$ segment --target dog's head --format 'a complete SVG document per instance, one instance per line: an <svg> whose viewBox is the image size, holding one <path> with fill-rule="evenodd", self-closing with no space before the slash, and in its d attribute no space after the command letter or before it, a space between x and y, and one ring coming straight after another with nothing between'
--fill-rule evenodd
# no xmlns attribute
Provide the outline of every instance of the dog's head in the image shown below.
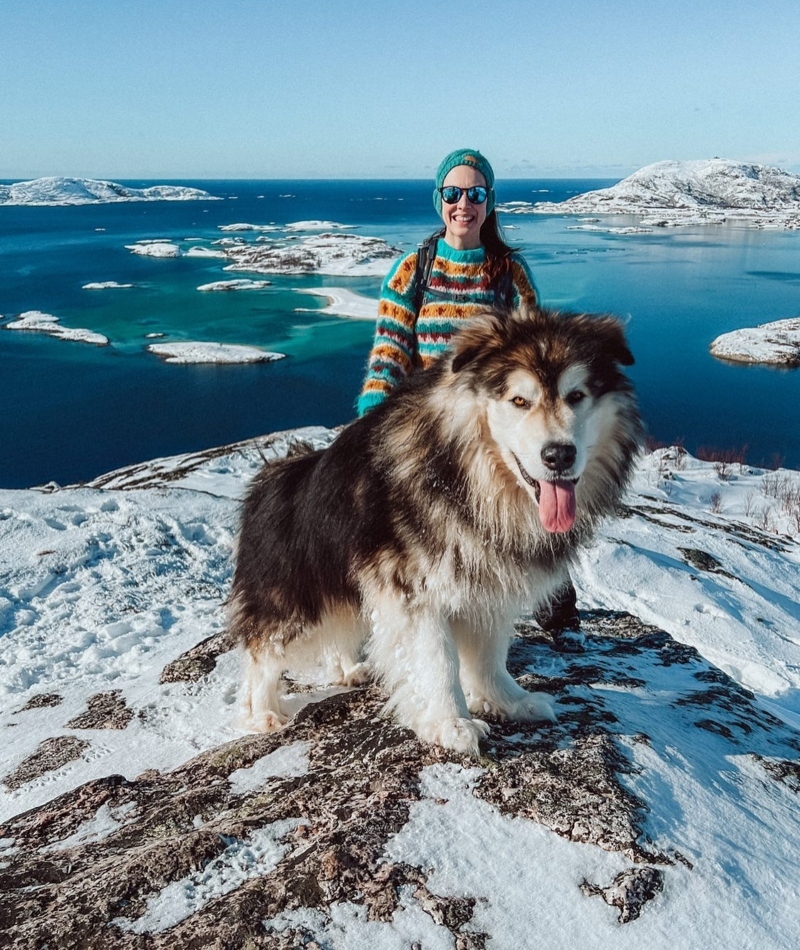
<svg viewBox="0 0 800 950"><path fill-rule="evenodd" d="M502 459L519 484L536 500L541 526L548 532L568 532L576 520L576 488L582 478L591 477L592 466L626 470L615 477L620 485L627 477L630 461L641 433L630 384L619 368L634 362L619 321L611 316L565 313L534 308L509 313L492 312L475 319L455 338L449 368L484 404L489 431Z"/></svg>

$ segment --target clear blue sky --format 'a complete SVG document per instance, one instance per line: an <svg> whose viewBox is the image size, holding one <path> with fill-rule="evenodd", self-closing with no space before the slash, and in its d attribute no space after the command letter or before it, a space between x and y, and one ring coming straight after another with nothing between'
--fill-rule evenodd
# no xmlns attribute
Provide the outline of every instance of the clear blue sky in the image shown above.
<svg viewBox="0 0 800 950"><path fill-rule="evenodd" d="M446 151L467 145L483 149L502 177L621 177L654 160L720 157L765 162L800 172L800 0L494 0L391 0L0 0L0 178L17 179L51 175L121 178L429 177Z"/></svg>

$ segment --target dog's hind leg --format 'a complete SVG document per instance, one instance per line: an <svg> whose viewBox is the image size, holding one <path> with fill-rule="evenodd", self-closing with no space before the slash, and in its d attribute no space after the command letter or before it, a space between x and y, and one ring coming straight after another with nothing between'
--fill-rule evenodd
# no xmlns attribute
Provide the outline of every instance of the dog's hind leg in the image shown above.
<svg viewBox="0 0 800 950"><path fill-rule="evenodd" d="M328 617L325 622L327 629L323 641L329 645L331 682L336 685L351 687L362 685L369 681L371 674L367 663L362 661L362 649L368 633L368 628L360 614L354 610L344 611Z"/></svg>
<svg viewBox="0 0 800 950"><path fill-rule="evenodd" d="M252 642L245 648L247 657L241 700L241 724L243 728L256 732L268 732L277 730L287 723L288 717L281 705L280 691L281 677L286 667L286 659L282 644L270 641L263 643L257 640Z"/></svg>
<svg viewBox="0 0 800 950"><path fill-rule="evenodd" d="M551 699L548 694L528 691L519 685L507 670L507 656L513 629L510 618L503 613L490 612L476 617L462 618L454 622L453 628L461 662L461 678L469 709L474 713L491 715L503 719L527 721L545 720L556 721Z"/></svg>
<svg viewBox="0 0 800 950"><path fill-rule="evenodd" d="M477 755L479 742L489 731L485 722L471 718L460 682L458 653L447 618L441 613L426 607L410 608L400 594L392 592L372 598L372 633L367 647L370 662L390 695L386 709L394 714L399 724L412 729L421 740L461 752Z"/></svg>

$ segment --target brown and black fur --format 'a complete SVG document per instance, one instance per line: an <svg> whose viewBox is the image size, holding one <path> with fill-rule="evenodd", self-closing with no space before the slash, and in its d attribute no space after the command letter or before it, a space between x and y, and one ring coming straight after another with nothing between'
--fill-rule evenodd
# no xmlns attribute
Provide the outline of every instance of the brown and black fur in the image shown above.
<svg viewBox="0 0 800 950"><path fill-rule="evenodd" d="M358 654L366 647L369 667L390 693L389 708L424 739L473 752L486 727L466 710L490 707L495 714L530 718L547 710L517 693L499 669L507 651L509 614L542 600L563 581L567 565L602 517L611 514L629 479L643 432L630 384L619 368L633 362L619 322L611 318L536 309L510 314L491 311L459 332L449 353L428 370L411 376L386 402L346 427L328 449L266 465L255 479L244 502L232 596L231 623L251 660L244 709L253 728L274 728L285 722L277 682L282 672L326 654L340 683L358 682L367 671ZM499 444L492 413L505 412L506 386L517 369L536 391L538 416L531 422L532 430L567 432L564 421L579 412L566 405L557 387L577 365L593 411L601 406L608 433L577 476L575 525L564 533L547 533L540 524L532 489L508 460L509 449ZM431 655L439 670L429 683L423 655L397 673L392 657L408 650ZM275 682L259 694L261 676ZM482 677L480 663L499 668ZM423 688L442 695L427 702ZM429 709L418 716L412 710L428 702Z"/></svg>

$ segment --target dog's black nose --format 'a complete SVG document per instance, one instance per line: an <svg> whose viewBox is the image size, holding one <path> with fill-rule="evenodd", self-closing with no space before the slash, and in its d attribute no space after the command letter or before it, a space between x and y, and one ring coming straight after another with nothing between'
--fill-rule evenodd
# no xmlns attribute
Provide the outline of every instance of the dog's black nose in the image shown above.
<svg viewBox="0 0 800 950"><path fill-rule="evenodd" d="M576 457L576 447L571 443L563 443L551 442L546 444L542 449L541 454L542 461L547 468L555 472L563 472L567 470L574 464Z"/></svg>

